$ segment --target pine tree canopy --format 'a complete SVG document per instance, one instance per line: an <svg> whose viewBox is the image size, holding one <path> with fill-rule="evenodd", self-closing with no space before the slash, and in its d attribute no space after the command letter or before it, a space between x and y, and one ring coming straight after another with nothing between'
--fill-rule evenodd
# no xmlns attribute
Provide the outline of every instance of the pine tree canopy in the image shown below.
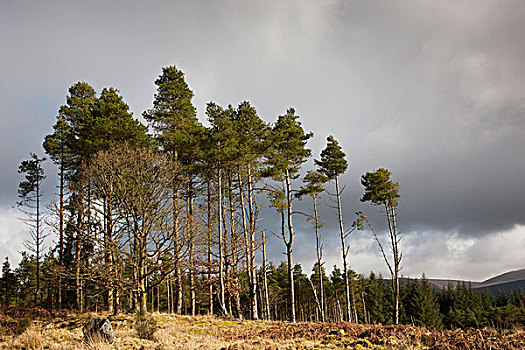
<svg viewBox="0 0 525 350"><path fill-rule="evenodd" d="M395 207L398 203L399 193L399 184L390 180L391 172L383 168L376 169L378 170L365 173L361 178L361 182L365 189L365 193L361 199L362 202L369 201L374 205L383 205L388 204Z"/></svg>
<svg viewBox="0 0 525 350"><path fill-rule="evenodd" d="M327 139L327 145L325 149L321 153L321 160L314 160L315 164L319 167L318 171L324 174L331 180L339 176L345 172L348 166L348 164L345 158L346 155L340 146L337 140L331 135Z"/></svg>
<svg viewBox="0 0 525 350"><path fill-rule="evenodd" d="M313 133L306 133L303 129L293 108L289 108L286 114L279 116L272 129L272 134L271 139L273 144L273 148L268 158L269 169L273 176L281 174L287 171L292 175L297 173L302 165L311 154L311 150L306 147L306 143L313 135Z"/></svg>
<svg viewBox="0 0 525 350"><path fill-rule="evenodd" d="M328 177L321 173L316 171L312 170L308 171L303 180L306 186L301 187L299 191L294 195L299 198L305 195L309 195L313 197L318 197L320 193L324 191L323 184L328 181Z"/></svg>
<svg viewBox="0 0 525 350"><path fill-rule="evenodd" d="M17 172L25 174L25 181L20 182L18 192L19 196L22 200L18 203L21 207L23 205L27 205L31 206L31 204L35 197L40 195L40 193L36 193L38 187L45 177L44 170L41 165L42 162L45 161L45 157L39 158L35 153L30 153L31 159L22 161Z"/></svg>

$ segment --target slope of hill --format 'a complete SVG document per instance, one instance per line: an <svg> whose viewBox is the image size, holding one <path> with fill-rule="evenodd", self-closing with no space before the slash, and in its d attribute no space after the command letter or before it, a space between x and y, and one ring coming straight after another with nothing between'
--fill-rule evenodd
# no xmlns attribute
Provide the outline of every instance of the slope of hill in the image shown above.
<svg viewBox="0 0 525 350"><path fill-rule="evenodd" d="M506 294L509 295L514 291L516 291L516 292L520 290L525 291L525 280L520 280L518 281L514 281L503 283L492 284L484 286L478 287L478 289L488 289L492 295L497 295L498 291L501 290L505 291Z"/></svg>
<svg viewBox="0 0 525 350"><path fill-rule="evenodd" d="M477 287L483 283L481 282L477 282L458 280L437 279L429 279L429 283L436 288L440 289L445 288L450 284L451 286L455 288L458 284L463 283L469 284L470 283L473 288L479 288Z"/></svg>
<svg viewBox="0 0 525 350"><path fill-rule="evenodd" d="M488 287L493 285L509 283L510 282L521 281L525 281L525 269L520 269L522 270L517 270L508 272L491 278L486 280L481 283L481 287Z"/></svg>
<svg viewBox="0 0 525 350"><path fill-rule="evenodd" d="M470 284L473 288L480 289L488 289L491 293L495 295L499 289L503 290L508 294L513 291L517 291L521 288L525 292L525 269L518 270L507 272L496 276L481 282L468 281L464 280L431 279L428 280L430 284L439 289L446 288L449 284L454 287L461 283Z"/></svg>

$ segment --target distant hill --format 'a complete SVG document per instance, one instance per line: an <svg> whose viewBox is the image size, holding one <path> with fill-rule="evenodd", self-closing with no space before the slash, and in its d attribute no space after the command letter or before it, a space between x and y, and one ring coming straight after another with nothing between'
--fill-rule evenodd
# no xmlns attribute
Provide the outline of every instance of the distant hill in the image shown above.
<svg viewBox="0 0 525 350"><path fill-rule="evenodd" d="M436 288L440 289L445 288L450 284L451 286L455 288L458 284L463 283L469 284L470 283L472 287L477 288L480 284L481 286L482 282L476 282L460 280L456 280L436 279L429 279L429 283Z"/></svg>
<svg viewBox="0 0 525 350"><path fill-rule="evenodd" d="M491 278L486 280L487 281L482 282L482 287L488 287L493 285L502 284L510 282L521 281L525 280L525 269L520 269L522 270L518 270L505 273Z"/></svg>
<svg viewBox="0 0 525 350"><path fill-rule="evenodd" d="M455 287L459 284L462 283L470 284L473 288L480 289L488 289L491 293L495 295L499 289L503 290L509 295L513 290L517 291L521 288L525 292L525 269L518 270L507 272L496 276L481 282L461 280L431 279L428 280L430 284L439 289L446 288L449 284Z"/></svg>
<svg viewBox="0 0 525 350"><path fill-rule="evenodd" d="M492 295L496 295L500 289L505 291L507 295L509 295L514 291L519 291L520 289L525 292L525 280L520 280L518 281L513 281L504 283L494 284L487 286L478 287L478 289L488 289Z"/></svg>

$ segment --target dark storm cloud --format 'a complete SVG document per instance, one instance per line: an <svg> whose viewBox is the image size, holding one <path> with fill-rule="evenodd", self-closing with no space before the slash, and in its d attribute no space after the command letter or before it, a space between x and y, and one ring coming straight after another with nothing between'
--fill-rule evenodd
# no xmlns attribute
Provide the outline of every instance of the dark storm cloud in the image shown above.
<svg viewBox="0 0 525 350"><path fill-rule="evenodd" d="M65 102L68 86L83 79L100 91L105 86L117 86L137 117L150 106L155 89L153 82L165 65L175 64L184 71L195 96L194 103L203 121L206 102L213 100L223 105L249 100L267 122L273 121L289 107L294 105L306 129L314 131L315 137L310 143L315 157L325 145L325 137L333 133L347 152L350 168L342 181L348 185L343 198L346 225L351 224L355 210L366 210L378 226L382 219L375 209L358 201L363 192L358 179L365 171L387 166L401 187L400 221L403 231L412 234L408 247L424 247L429 231L440 235L451 243L497 235L525 224L523 214L525 166L525 43L521 38L524 28L525 3L518 1L338 1L173 1L78 2L4 1L0 7L0 117L2 153L0 179L0 199L4 214L16 198L17 166L32 151L40 150L43 136L50 132L58 107ZM329 209L323 209L326 257L339 255L335 217ZM303 244L296 247L296 256L304 260L311 255L311 227L298 216L296 225ZM363 252L375 253L375 248L359 234L353 248L363 261L370 262ZM276 257L281 258L279 242L274 241ZM49 181L47 192L54 193L54 184Z"/></svg>
<svg viewBox="0 0 525 350"><path fill-rule="evenodd" d="M397 2L390 2L379 10L373 2L359 7L358 13L350 6L343 5L338 17L339 29L337 42L345 48L339 49L334 57L350 59L339 65L330 64L330 68L338 72L345 83L330 99L340 99L336 110L331 110L331 103L322 104L321 119L332 123L316 123L313 118L306 121L316 132L320 129L326 134L333 133L338 137L349 156L351 168L346 180L350 188L345 204L350 215L361 207L356 203L362 194L359 177L364 171L384 166L392 170L394 178L400 183L402 196L400 211L406 230L442 230L471 235L479 235L506 230L525 222L522 212L525 189L519 182L525 175L525 81L523 63L525 44L519 37L525 30L521 15L525 10L521 2L482 2L474 9L469 6L446 2L429 4L419 2L404 6Z"/></svg>

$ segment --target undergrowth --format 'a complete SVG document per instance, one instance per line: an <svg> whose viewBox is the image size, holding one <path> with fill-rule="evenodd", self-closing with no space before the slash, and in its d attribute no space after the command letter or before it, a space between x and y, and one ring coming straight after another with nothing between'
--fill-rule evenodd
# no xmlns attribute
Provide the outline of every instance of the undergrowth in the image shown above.
<svg viewBox="0 0 525 350"><path fill-rule="evenodd" d="M135 329L140 339L154 340L154 335L158 328L157 322L153 316L149 314L143 314L139 313L135 319Z"/></svg>
<svg viewBox="0 0 525 350"><path fill-rule="evenodd" d="M383 350L398 349L416 350L425 349L525 349L525 332L520 329L505 330L487 329L448 330L440 331L411 326L357 325L343 322L337 323L295 323L260 321L244 321L228 320L210 316L180 316L156 313L138 316L126 315L110 317L116 339L112 345L100 344L90 348L83 341L82 327L92 317L108 317L108 315L88 313L81 314L71 313L49 318L35 320L26 328L28 321L18 322L15 329L14 319L9 320L0 313L0 321L4 325L10 322L9 328L2 326L4 334L0 335L0 349L20 350L24 349L81 350L94 349L113 349L117 350L132 349L152 350L203 349L338 349L344 348L355 349L363 348Z"/></svg>

